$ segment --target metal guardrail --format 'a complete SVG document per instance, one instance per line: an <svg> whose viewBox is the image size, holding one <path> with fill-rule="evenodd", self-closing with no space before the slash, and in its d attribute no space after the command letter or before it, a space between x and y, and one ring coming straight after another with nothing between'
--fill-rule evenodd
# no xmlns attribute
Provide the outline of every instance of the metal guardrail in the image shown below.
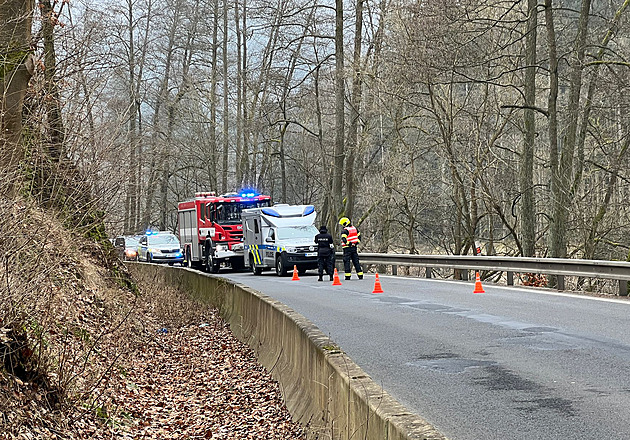
<svg viewBox="0 0 630 440"><path fill-rule="evenodd" d="M397 254L367 253L359 253L360 261L367 264L380 264L392 266L392 274L397 275L397 266L406 266L425 267L427 279L432 277L432 268L445 268L475 270L493 270L507 272L507 285L513 285L513 273L532 273L553 275L557 277L557 290L565 290L564 276L613 279L619 281L619 293L622 297L628 295L627 281L630 281L630 262L598 260L539 258L497 256L425 255ZM341 258L342 253L335 254ZM467 271L463 274L467 278Z"/></svg>

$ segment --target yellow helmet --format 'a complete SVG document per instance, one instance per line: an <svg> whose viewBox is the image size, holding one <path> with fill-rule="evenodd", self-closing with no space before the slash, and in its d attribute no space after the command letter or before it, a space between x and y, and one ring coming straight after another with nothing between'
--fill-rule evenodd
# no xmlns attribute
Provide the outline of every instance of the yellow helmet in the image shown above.
<svg viewBox="0 0 630 440"><path fill-rule="evenodd" d="M339 224L343 226L346 226L350 224L350 219L347 218L347 217L343 217L339 220Z"/></svg>

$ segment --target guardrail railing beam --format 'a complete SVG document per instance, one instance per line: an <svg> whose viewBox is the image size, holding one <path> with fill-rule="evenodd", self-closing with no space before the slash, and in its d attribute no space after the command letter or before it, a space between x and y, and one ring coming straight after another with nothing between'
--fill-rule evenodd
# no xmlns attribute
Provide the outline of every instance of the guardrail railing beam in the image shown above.
<svg viewBox="0 0 630 440"><path fill-rule="evenodd" d="M362 253L358 255L362 263L388 265L392 266L392 273L397 276L398 266L419 267L425 267L425 278L433 278L433 268L461 269L463 277L467 278L468 270L480 270L507 272L507 285L514 285L514 273L528 273L552 275L556 277L558 290L565 290L565 276L610 279L619 281L619 295L624 296L628 295L627 281L630 281L630 262L618 261L570 259L493 256L445 255L378 254L374 253ZM342 253L338 253L339 258Z"/></svg>

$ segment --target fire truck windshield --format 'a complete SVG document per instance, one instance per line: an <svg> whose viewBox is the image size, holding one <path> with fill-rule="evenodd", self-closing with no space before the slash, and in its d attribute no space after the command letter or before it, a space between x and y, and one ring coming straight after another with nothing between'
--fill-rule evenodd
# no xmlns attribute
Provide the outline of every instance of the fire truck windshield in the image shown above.
<svg viewBox="0 0 630 440"><path fill-rule="evenodd" d="M259 201L253 200L251 201L231 202L217 203L215 207L215 221L219 224L241 224L241 213L243 209L266 207L270 206L270 200Z"/></svg>

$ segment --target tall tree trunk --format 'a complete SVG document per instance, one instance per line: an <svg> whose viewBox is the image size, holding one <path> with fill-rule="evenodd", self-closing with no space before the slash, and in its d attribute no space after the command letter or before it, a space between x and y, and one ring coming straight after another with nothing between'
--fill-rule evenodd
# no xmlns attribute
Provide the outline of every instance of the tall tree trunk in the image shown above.
<svg viewBox="0 0 630 440"><path fill-rule="evenodd" d="M535 254L535 207L533 177L534 157L534 148L536 128L535 123L536 74L537 66L537 0L528 0L528 9L527 32L525 51L525 79L524 140L523 149L520 160L519 180L522 197L521 210L521 225L523 249L524 256L532 258Z"/></svg>
<svg viewBox="0 0 630 440"><path fill-rule="evenodd" d="M240 8L237 0L235 1L235 21L237 49L237 61L236 59L237 71L236 85L237 91L236 132L236 148L235 157L236 179L236 185L241 185L243 178L243 171L241 166L243 150L243 118L244 101L242 83L243 85L242 54L242 49L243 51L241 40L245 38L240 29L240 16L239 12Z"/></svg>
<svg viewBox="0 0 630 440"><path fill-rule="evenodd" d="M126 212L125 233L136 232L140 224L139 210L140 198L140 182L142 165L141 160L142 155L141 148L142 126L140 102L140 93L143 75L144 62L146 58L152 10L152 1L149 0L146 16L146 21L143 38L143 44L137 60L136 57L136 48L134 42L134 31L138 24L134 15L134 4L133 0L127 0L128 50L129 55L128 62L129 81L128 86L129 95L128 118L128 134L127 138L129 150L129 172L127 184L126 203Z"/></svg>
<svg viewBox="0 0 630 440"><path fill-rule="evenodd" d="M146 190L145 203L140 226L146 228L150 225L151 219L151 215L154 211L154 204L155 194L160 178L160 172L164 167L166 150L169 146L165 146L163 130L158 129L162 122L162 106L168 102L170 78L172 67L176 34L177 29L180 25L180 8L174 8L171 25L169 30L168 43L166 51L166 57L164 69L164 74L161 81L154 107L152 145L153 149L148 172L148 179L146 183Z"/></svg>
<svg viewBox="0 0 630 440"><path fill-rule="evenodd" d="M217 164L217 153L218 151L216 131L217 125L217 99L216 94L218 78L218 23L219 5L218 0L213 0L213 17L212 48L210 101L210 110L211 114L210 129L210 152L208 159L210 167L210 185L213 191L218 191Z"/></svg>
<svg viewBox="0 0 630 440"><path fill-rule="evenodd" d="M0 97L1 101L0 114L0 158L1 176L4 183L1 192L7 191L11 195L14 191L14 186L6 181L6 173L13 173L22 159L23 155L21 144L22 126L22 111L24 99L29 81L34 71L34 66L30 47L31 37L32 16L34 7L34 0L5 0L0 2L0 19L3 23L0 27L0 49L1 53L0 66Z"/></svg>
<svg viewBox="0 0 630 440"><path fill-rule="evenodd" d="M582 0L578 28L573 50L573 59L570 70L569 79L569 87L570 87L567 112L568 116L568 121L566 133L561 151L557 170L551 170L556 172L558 178L554 179L558 184L552 188L553 214L550 234L551 244L551 256L557 258L565 258L567 254L567 240L566 233L569 210L572 199L570 195L574 156L576 151L577 132L580 108L580 97L582 89L582 78L586 46L591 0Z"/></svg>
<svg viewBox="0 0 630 440"><path fill-rule="evenodd" d="M250 128L248 123L249 119L247 105L247 63L247 1L243 0L242 11L242 27L241 31L242 37L242 48L241 86L242 125L243 140L239 165L242 176L239 184L241 185L249 181L249 132Z"/></svg>
<svg viewBox="0 0 630 440"><path fill-rule="evenodd" d="M264 186L264 179L266 175L271 154L268 150L270 144L266 141L261 152L259 149L259 139L262 133L257 122L264 118L265 105L267 101L267 96L269 92L269 84L271 80L273 61L277 51L277 44L281 29L281 23L286 2L280 1L276 9L270 35L263 53L260 72L257 79L250 88L253 93L252 100L248 114L249 116L248 127L250 127L251 143L251 152L250 179L252 183L256 181L256 176L258 172L257 188L261 190ZM262 154L262 159L259 164L258 157Z"/></svg>
<svg viewBox="0 0 630 440"><path fill-rule="evenodd" d="M331 217L335 219L344 212L343 199L343 179L345 152L345 103L344 68L343 13L343 0L335 0L336 10L335 45L335 138L333 168L333 179L332 196L333 202L331 206Z"/></svg>
<svg viewBox="0 0 630 440"><path fill-rule="evenodd" d="M65 134L62 118L59 89L56 76L56 54L54 40L54 28L56 24L56 18L60 13L53 10L50 0L39 0L40 8L42 15L42 35L44 43L44 61L45 67L44 72L46 96L46 107L50 138L50 144L49 151L52 158L57 162L61 158Z"/></svg>
<svg viewBox="0 0 630 440"><path fill-rule="evenodd" d="M223 34L222 51L223 73L223 143L222 166L222 174L221 187L223 193L228 193L228 188L229 146L229 108L228 77L228 39L229 35L228 28L228 13L229 11L228 0L224 0L223 9Z"/></svg>
<svg viewBox="0 0 630 440"><path fill-rule="evenodd" d="M559 192L560 182L558 172L559 153L558 150L558 118L557 105L559 81L557 47L552 0L545 0L545 16L549 65L549 85L548 108L549 120L548 124L549 146L549 155L551 174L551 195L555 194ZM550 227L554 227L555 222L552 218ZM550 248L553 234L550 234ZM554 205L554 201L552 201L552 212Z"/></svg>
<svg viewBox="0 0 630 440"><path fill-rule="evenodd" d="M361 57L363 26L363 6L364 0L357 0L356 7L355 32L354 43L353 66L353 78L352 93L350 105L350 123L348 135L348 142L346 166L346 200L345 212L348 217L352 218L355 199L355 175L354 170L356 154L358 153L358 130L362 98L362 88Z"/></svg>
<svg viewBox="0 0 630 440"><path fill-rule="evenodd" d="M137 166L138 161L136 153L137 151L136 142L136 118L137 112L136 105L135 82L136 75L134 33L135 22L134 18L133 1L127 0L128 12L127 22L128 30L129 57L128 62L129 79L128 88L128 133L127 137L129 153L129 169L126 196L126 216L125 233L129 234L135 231L136 227L135 219L137 214L135 210L136 206L137 192Z"/></svg>

